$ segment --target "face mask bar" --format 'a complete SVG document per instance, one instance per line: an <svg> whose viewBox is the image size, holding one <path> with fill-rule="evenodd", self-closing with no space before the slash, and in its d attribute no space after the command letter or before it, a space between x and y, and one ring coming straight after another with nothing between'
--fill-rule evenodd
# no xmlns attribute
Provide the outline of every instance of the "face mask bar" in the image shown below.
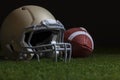
<svg viewBox="0 0 120 80"><path fill-rule="evenodd" d="M24 54L28 54L33 53L37 55L38 62L39 60L40 62L40 57L39 57L41 53L45 53L43 54L48 53L53 53L51 54L55 55L55 61L57 62L58 61L57 58L58 60L58 55L63 55L61 54L65 55L60 57L65 59L63 60L66 62L68 58L68 61L70 61L71 57L71 52L72 54L71 49L71 44L67 43L56 43L54 44L49 44L43 45L32 47L26 47L22 49L22 53ZM41 50L41 48L47 48L45 47L49 47L49 49L45 49ZM26 50L26 49L30 49L33 50L29 52L27 51ZM60 54L57 53L58 51L59 53ZM40 51L37 51L38 50Z"/></svg>
<svg viewBox="0 0 120 80"><path fill-rule="evenodd" d="M67 59L68 59L69 62L71 58L72 49L71 48L71 44L69 43L64 43L63 40L63 36L64 38L63 34L64 30L65 30L63 25L58 21L52 20L45 20L43 21L42 21L40 25L35 25L25 29L25 33L30 32L30 35L28 39L28 45L30 46L24 46L22 49L21 53L22 55L27 54L27 55L31 54L35 54L37 57L38 61L40 61L40 55L42 54L51 53L49 54L54 55L56 63L58 60L57 60L60 55L62 55L61 57L63 58L66 63ZM58 31L59 35L60 38L58 42L53 40L52 39L51 43L47 44L43 44L35 46L32 46L30 42L34 32L37 31L41 31L43 30ZM44 35L43 33L42 35ZM23 42L24 44L24 41Z"/></svg>

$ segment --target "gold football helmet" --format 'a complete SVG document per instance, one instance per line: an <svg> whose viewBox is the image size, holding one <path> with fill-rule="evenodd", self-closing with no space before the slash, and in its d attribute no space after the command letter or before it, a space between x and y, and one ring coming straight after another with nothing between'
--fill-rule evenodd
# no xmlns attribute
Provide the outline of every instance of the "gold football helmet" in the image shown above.
<svg viewBox="0 0 120 80"><path fill-rule="evenodd" d="M64 37L63 33L65 29L62 23L54 18L54 17L49 11L42 7L33 5L27 5L16 9L9 14L6 18L1 27L0 34L0 41L2 52L0 55L1 56L7 59L17 59L28 60L32 59L34 55L36 55L38 60L39 60L40 57L45 56L54 57L56 61L59 56L63 55L65 55L61 57L64 57L65 61L68 59L70 60L71 56L71 44L63 42L63 37Z"/></svg>

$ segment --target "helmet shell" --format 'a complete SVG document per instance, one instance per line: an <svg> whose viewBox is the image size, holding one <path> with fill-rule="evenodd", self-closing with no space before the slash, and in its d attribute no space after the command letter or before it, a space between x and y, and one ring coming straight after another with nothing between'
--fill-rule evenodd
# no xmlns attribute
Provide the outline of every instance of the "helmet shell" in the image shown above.
<svg viewBox="0 0 120 80"><path fill-rule="evenodd" d="M53 19L55 20L54 16L46 9L42 7L33 5L25 5L27 6L23 6L16 9L9 14L5 19L1 27L0 34L0 41L2 52L1 54L0 52L0 56L5 56L6 58L10 58L14 59L18 58L20 50L21 50L21 42L20 44L21 39L22 35L23 37L24 29L33 25L37 25L38 24L43 20L49 19Z"/></svg>

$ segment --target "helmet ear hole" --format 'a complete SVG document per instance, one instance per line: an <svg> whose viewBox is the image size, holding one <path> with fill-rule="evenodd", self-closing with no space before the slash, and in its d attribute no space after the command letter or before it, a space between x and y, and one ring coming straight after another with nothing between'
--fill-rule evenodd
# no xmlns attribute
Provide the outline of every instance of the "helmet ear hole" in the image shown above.
<svg viewBox="0 0 120 80"><path fill-rule="evenodd" d="M26 8L22 7L21 10L26 10Z"/></svg>
<svg viewBox="0 0 120 80"><path fill-rule="evenodd" d="M9 50L12 52L14 52L15 51L12 44L7 44L7 46L6 46L8 49Z"/></svg>
<svg viewBox="0 0 120 80"><path fill-rule="evenodd" d="M29 33L25 33L25 37L24 40L28 45L28 42L31 32L27 32Z"/></svg>

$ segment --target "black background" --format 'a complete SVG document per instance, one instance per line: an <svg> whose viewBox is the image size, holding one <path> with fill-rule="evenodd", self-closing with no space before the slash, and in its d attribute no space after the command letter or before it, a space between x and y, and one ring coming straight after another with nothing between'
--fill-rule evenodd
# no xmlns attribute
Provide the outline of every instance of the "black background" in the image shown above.
<svg viewBox="0 0 120 80"><path fill-rule="evenodd" d="M94 40L95 46L97 47L101 46L101 47L105 46L114 47L119 47L120 43L120 28L119 30L120 24L120 7L118 2L112 1L107 2L103 1L96 1L98 2L92 1L94 2L88 1L70 0L34 0L0 0L0 25L1 25L3 21L8 14L10 12L14 9L19 7L23 5L32 4L41 6L47 9L59 20L63 23L67 30L68 29L72 27L78 27L82 26L86 28L93 38Z"/></svg>

